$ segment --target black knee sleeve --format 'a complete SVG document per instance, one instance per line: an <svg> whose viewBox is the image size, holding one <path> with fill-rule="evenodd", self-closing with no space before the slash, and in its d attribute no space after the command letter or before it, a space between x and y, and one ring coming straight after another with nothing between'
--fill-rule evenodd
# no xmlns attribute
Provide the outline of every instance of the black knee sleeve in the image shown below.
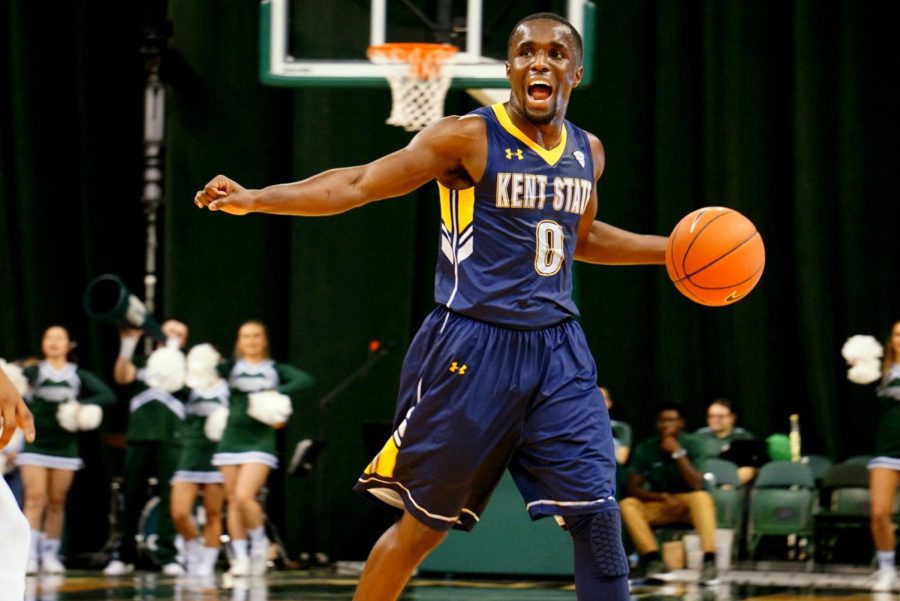
<svg viewBox="0 0 900 601"><path fill-rule="evenodd" d="M583 567L590 564L595 574L601 578L614 578L629 575L629 566L622 542L620 514L617 507L592 514L573 516L567 516L565 520L575 544L576 560L576 567ZM577 556L589 553L591 558Z"/></svg>

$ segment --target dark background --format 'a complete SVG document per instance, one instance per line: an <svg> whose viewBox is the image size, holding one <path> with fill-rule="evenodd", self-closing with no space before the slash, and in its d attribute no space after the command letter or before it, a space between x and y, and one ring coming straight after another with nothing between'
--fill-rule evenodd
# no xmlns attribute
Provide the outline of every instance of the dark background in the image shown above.
<svg viewBox="0 0 900 601"><path fill-rule="evenodd" d="M138 295L143 292L144 220L141 206L143 89L142 29L165 17L173 26L164 65L168 94L159 312L190 321L192 342L210 341L229 353L238 323L253 316L268 323L275 357L309 370L319 381L283 435L286 450L301 436L327 437L329 450L306 480L272 477L271 511L291 552L323 550L336 559L360 559L387 519L349 491L368 458L363 436L391 418L402 352L430 308L439 214L433 185L407 197L324 220L249 215L241 219L194 209L193 193L219 171L251 187L306 177L328 168L366 162L407 143L410 134L383 124L391 104L388 89L268 88L258 80L257 2L71 2L51 8L24 0L13 0L0 8L0 355L10 359L39 353L40 334L49 324L64 323L73 333L82 365L109 380L118 342L112 327L86 321L80 303L86 281L105 272L117 273ZM633 423L638 440L653 429L649 407L659 400L679 400L689 408L689 428L703 426L705 405L717 395L735 399L743 425L761 435L787 431L789 413L800 413L804 451L840 458L871 451L876 413L872 388L849 384L839 350L847 336L864 332L884 339L893 321L899 319L897 249L897 89L892 83L900 69L892 22L879 2L625 1L599 1L594 84L573 94L568 118L598 135L606 145L607 167L598 189L601 219L633 231L668 233L682 215L704 205L728 205L755 221L768 249L765 275L752 295L730 308L703 308L678 295L662 268L578 267L578 299L601 379L615 397L614 417ZM85 437L88 468L78 476L69 505L81 513L68 524L71 549L96 551L105 539L106 482L122 458L107 435ZM369 0L312 1L321 17L303 42L311 47L339 49ZM399 344L371 373L338 396L326 420L316 401L366 359L371 338ZM476 106L463 92L450 92L445 111L459 114ZM125 403L107 413L106 433L124 429ZM553 3L532 2L517 17Z"/></svg>

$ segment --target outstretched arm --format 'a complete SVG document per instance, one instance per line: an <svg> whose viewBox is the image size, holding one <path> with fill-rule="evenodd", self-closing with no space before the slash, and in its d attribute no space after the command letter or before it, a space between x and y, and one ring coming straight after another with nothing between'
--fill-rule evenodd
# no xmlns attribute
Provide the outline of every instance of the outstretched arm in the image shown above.
<svg viewBox="0 0 900 601"><path fill-rule="evenodd" d="M668 239L662 236L637 234L597 220L592 220L587 234L583 239L580 235L575 257L578 260L590 263L613 265L660 264L665 262L665 247Z"/></svg>
<svg viewBox="0 0 900 601"><path fill-rule="evenodd" d="M0 449L4 448L10 441L17 427L23 430L28 441L33 442L35 435L35 429L32 414L21 397L13 384L2 369L0 369L0 422L2 422L2 429L0 429Z"/></svg>
<svg viewBox="0 0 900 601"><path fill-rule="evenodd" d="M666 237L655 235L643 235L624 230L595 219L598 205L595 184L587 207L582 216L579 228L575 259L590 263L614 265L645 264L663 264L665 260ZM599 139L589 133L595 168L595 182L599 179L604 167L605 157L603 147Z"/></svg>
<svg viewBox="0 0 900 601"><path fill-rule="evenodd" d="M483 167L483 158L479 167L477 154L483 145L475 142L484 139L484 125L482 119L448 117L427 128L415 136L408 146L365 165L330 170L298 182L270 186L259 190L248 190L225 176L217 176L195 195L195 205L239 215L251 212L307 216L326 216L344 212L371 202L403 195L436 178L451 177L463 171L478 178Z"/></svg>

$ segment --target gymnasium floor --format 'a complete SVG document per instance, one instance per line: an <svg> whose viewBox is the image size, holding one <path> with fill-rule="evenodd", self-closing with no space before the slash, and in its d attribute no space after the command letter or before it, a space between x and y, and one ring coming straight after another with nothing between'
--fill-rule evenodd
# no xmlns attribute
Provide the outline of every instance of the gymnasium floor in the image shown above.
<svg viewBox="0 0 900 601"><path fill-rule="evenodd" d="M114 578L98 576L97 572L70 572L65 576L41 576L29 578L25 601L294 601L351 601L356 579L352 577L335 577L325 570L319 572L297 571L278 571L263 577L235 579L219 574L215 580L201 581L194 579L164 577L150 573ZM695 573L684 570L676 573L674 579L666 583L632 585L632 599L652 601L739 601L744 600L777 601L826 599L830 601L900 601L900 593L872 593L867 590L867 575L863 573L832 574L789 571L730 571L716 586L700 587L694 582ZM416 578L402 599L408 601L575 601L572 583L531 581L439 579Z"/></svg>

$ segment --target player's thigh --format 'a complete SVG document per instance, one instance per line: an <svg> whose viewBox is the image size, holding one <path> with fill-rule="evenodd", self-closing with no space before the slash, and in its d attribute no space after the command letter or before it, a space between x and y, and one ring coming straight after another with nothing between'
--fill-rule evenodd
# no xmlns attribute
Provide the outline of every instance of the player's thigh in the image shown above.
<svg viewBox="0 0 900 601"><path fill-rule="evenodd" d="M236 485L240 466L236 465L222 465L218 467L219 471L223 474L225 491L228 497L233 497L236 489Z"/></svg>
<svg viewBox="0 0 900 601"><path fill-rule="evenodd" d="M193 482L181 481L177 481L171 485L170 502L172 516L186 515L189 514L198 494L199 485Z"/></svg>
<svg viewBox="0 0 900 601"><path fill-rule="evenodd" d="M207 512L215 511L216 512L220 512L223 506L225 498L225 489L223 484L217 483L208 483L203 486L203 503Z"/></svg>
<svg viewBox="0 0 900 601"><path fill-rule="evenodd" d="M238 498L247 499L254 499L261 487L265 484L271 469L269 466L261 463L247 463L241 465L237 477L235 485L235 494Z"/></svg>
<svg viewBox="0 0 900 601"><path fill-rule="evenodd" d="M50 503L63 504L74 479L75 471L71 470L57 469L50 469L48 476L48 495Z"/></svg>
<svg viewBox="0 0 900 601"><path fill-rule="evenodd" d="M616 468L613 439L607 411L595 383L595 373L592 360L569 356L564 365L559 366L553 380L545 382L546 393L534 403L525 422L523 443L514 456L511 470L527 502L546 501L546 509L555 502L566 503L548 513L564 514L574 507L571 503L599 503L614 496Z"/></svg>
<svg viewBox="0 0 900 601"><path fill-rule="evenodd" d="M46 500L48 492L48 475L49 469L45 467L34 465L24 465L20 467L22 473L23 485L26 499L35 500Z"/></svg>
<svg viewBox="0 0 900 601"><path fill-rule="evenodd" d="M871 497L871 509L873 514L878 515L890 515L894 505L897 488L900 483L900 472L892 469L880 467L876 467L869 470L869 477Z"/></svg>

